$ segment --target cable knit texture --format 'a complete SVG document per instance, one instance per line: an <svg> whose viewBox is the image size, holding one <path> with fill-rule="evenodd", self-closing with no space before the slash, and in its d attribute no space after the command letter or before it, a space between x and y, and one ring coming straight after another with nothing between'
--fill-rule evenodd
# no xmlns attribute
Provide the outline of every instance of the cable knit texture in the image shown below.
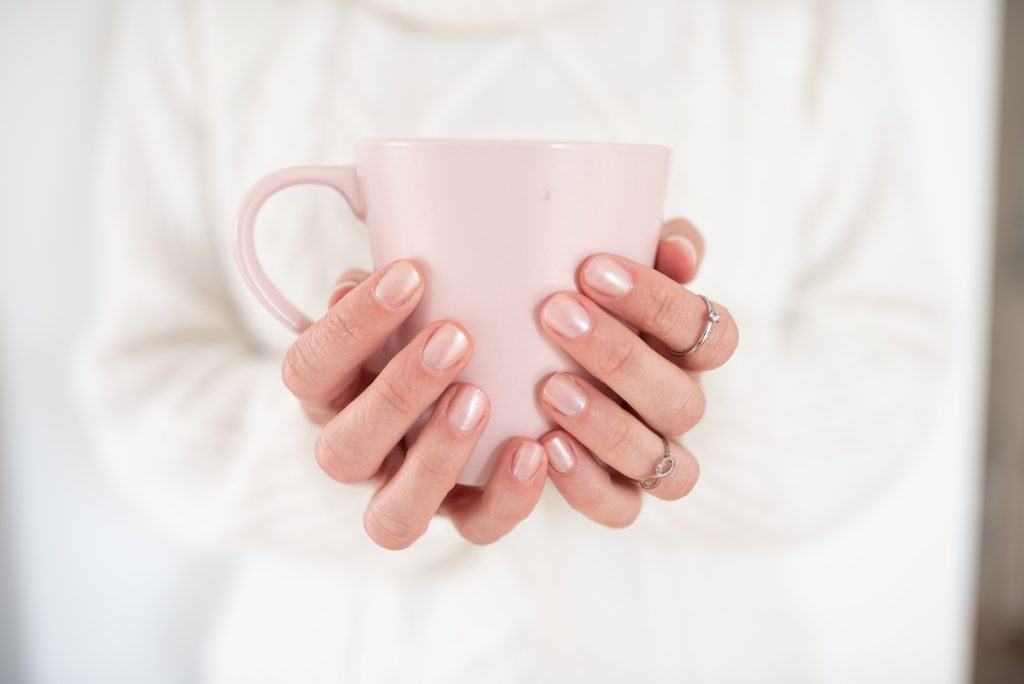
<svg viewBox="0 0 1024 684"><path fill-rule="evenodd" d="M398 0L262 2L128 4L119 34L97 168L98 296L94 327L83 349L81 393L103 462L112 479L161 525L187 540L233 553L239 569L221 608L206 663L213 682L393 682L640 681L801 681L814 662L813 637L786 606L786 582L772 571L779 553L869 507L873 496L921 456L920 428L940 367L944 278L929 261L928 233L904 191L898 121L872 25L859 3L579 0L496 2ZM507 538L490 548L470 547L440 518L411 550L391 554L375 548L360 527L369 489L336 485L317 469L311 453L316 433L280 382L279 358L293 339L252 300L234 269L230 245L233 211L246 186L265 172L283 165L349 162L353 139L391 136L518 137L652 142L674 148L668 213L691 216L707 237L708 252L696 289L727 305L741 324L742 344L731 364L703 377L709 409L686 442L702 461L702 478L691 498L671 504L648 498L639 522L624 532L600 528L573 512L549 486L535 514ZM257 238L267 271L306 311L323 311L332 280L346 267L372 267L365 230L330 192L297 188L274 198L262 214Z"/></svg>

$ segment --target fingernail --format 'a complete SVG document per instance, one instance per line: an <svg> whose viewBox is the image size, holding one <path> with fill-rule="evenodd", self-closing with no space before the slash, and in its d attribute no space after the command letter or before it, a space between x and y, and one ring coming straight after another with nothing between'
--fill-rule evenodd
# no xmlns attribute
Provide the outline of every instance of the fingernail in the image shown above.
<svg viewBox="0 0 1024 684"><path fill-rule="evenodd" d="M481 390L471 385L463 385L457 389L454 396L450 402L447 411L448 419L455 428L463 432L468 432L474 429L481 419L486 408L487 398Z"/></svg>
<svg viewBox="0 0 1024 684"><path fill-rule="evenodd" d="M574 338L586 332L591 326L590 318L587 312L573 297L563 294L558 294L548 300L541 312L542 319L557 332L567 337Z"/></svg>
<svg viewBox="0 0 1024 684"><path fill-rule="evenodd" d="M393 308L401 305L408 301L419 286L421 281L418 271L410 262L402 260L393 264L377 283L374 289L374 296L385 305Z"/></svg>
<svg viewBox="0 0 1024 684"><path fill-rule="evenodd" d="M528 481L532 479L537 472L541 463L544 450L539 444L532 442L523 442L517 449L512 461L512 474L520 481Z"/></svg>
<svg viewBox="0 0 1024 684"><path fill-rule="evenodd" d="M576 458L572 447L562 435L556 435L545 443L545 449L549 462L556 471L560 473L565 473L572 469L575 464Z"/></svg>
<svg viewBox="0 0 1024 684"><path fill-rule="evenodd" d="M445 323L434 332L423 347L422 356L425 365L436 371L442 371L448 369L460 360L468 348L468 340L463 332L455 326L449 323Z"/></svg>
<svg viewBox="0 0 1024 684"><path fill-rule="evenodd" d="M567 376L562 374L555 374L546 382L542 391L542 399L560 413L570 416L574 416L580 413L586 407L587 399L586 394L582 388Z"/></svg>
<svg viewBox="0 0 1024 684"><path fill-rule="evenodd" d="M632 288L633 282L629 272L612 259L606 256L596 256L588 261L583 274L584 282L600 293L612 297L616 297L624 295Z"/></svg>
<svg viewBox="0 0 1024 684"><path fill-rule="evenodd" d="M665 241L671 242L680 246L684 249L689 252L692 263L696 266L697 264L697 252L694 243L683 235L673 234L666 237Z"/></svg>

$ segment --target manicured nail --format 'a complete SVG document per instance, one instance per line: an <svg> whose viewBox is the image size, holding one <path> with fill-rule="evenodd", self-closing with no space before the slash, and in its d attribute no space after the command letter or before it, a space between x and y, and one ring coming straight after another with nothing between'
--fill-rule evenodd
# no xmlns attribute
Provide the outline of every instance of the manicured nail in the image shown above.
<svg viewBox="0 0 1024 684"><path fill-rule="evenodd" d="M595 290L604 295L612 297L624 296L632 287L633 283L630 273L612 259L604 255L594 257L588 261L583 273L584 282Z"/></svg>
<svg viewBox="0 0 1024 684"><path fill-rule="evenodd" d="M449 404L447 411L448 419L455 428L463 432L469 432L475 428L483 416L487 403L487 398L481 390L471 385L461 385L456 391Z"/></svg>
<svg viewBox="0 0 1024 684"><path fill-rule="evenodd" d="M688 251L693 265L696 266L698 260L696 248L692 241L684 236L677 234L673 234L666 237L665 241L671 242L680 246L685 250Z"/></svg>
<svg viewBox="0 0 1024 684"><path fill-rule="evenodd" d="M374 289L374 296L385 305L393 308L401 305L408 301L418 288L421 282L420 276L416 268L410 262L402 260L393 264L377 283Z"/></svg>
<svg viewBox="0 0 1024 684"><path fill-rule="evenodd" d="M423 347L422 356L424 363L433 370L440 371L448 369L460 360L468 349L469 343L464 333L457 327L449 323L445 323L434 332Z"/></svg>
<svg viewBox="0 0 1024 684"><path fill-rule="evenodd" d="M518 480L526 482L532 479L537 472L541 463L544 450L539 444L532 442L523 442L517 449L512 461L512 473Z"/></svg>
<svg viewBox="0 0 1024 684"><path fill-rule="evenodd" d="M565 473L572 469L575 464L576 460L574 451L572 447L562 435L556 435L545 443L545 450L547 454L549 463L558 473Z"/></svg>
<svg viewBox="0 0 1024 684"><path fill-rule="evenodd" d="M558 294L548 300L541 312L542 319L557 332L567 337L574 338L590 330L591 322L588 313L573 297L565 294Z"/></svg>
<svg viewBox="0 0 1024 684"><path fill-rule="evenodd" d="M575 382L567 376L562 374L555 374L546 382L542 391L542 399L560 413L570 416L578 415L586 407L587 397L583 389Z"/></svg>

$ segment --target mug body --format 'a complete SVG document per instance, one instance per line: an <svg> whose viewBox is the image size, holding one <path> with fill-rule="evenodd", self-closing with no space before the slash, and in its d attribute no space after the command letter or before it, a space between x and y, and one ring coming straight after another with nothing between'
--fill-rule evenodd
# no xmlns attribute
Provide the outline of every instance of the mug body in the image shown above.
<svg viewBox="0 0 1024 684"><path fill-rule="evenodd" d="M594 380L542 333L537 314L543 299L559 290L577 290L576 272L583 259L599 251L617 254L645 264L653 264L660 230L670 156L668 149L649 145L557 142L411 139L359 141L356 145L356 169L375 268L399 258L414 258L424 270L428 281L420 305L389 342L384 354L391 356L432 320L451 319L463 324L474 340L474 356L456 381L474 384L486 392L491 402L490 420L472 456L458 479L461 484L484 485L502 445L515 436L537 438L554 426L539 403L539 381L552 372L569 371ZM409 436L411 440L427 418L426 414Z"/></svg>

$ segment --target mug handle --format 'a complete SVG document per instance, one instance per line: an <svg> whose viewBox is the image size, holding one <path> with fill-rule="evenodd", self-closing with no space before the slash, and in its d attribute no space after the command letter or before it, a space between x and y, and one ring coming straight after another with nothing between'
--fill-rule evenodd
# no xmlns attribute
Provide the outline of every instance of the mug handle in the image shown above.
<svg viewBox="0 0 1024 684"><path fill-rule="evenodd" d="M365 208L355 166L302 166L281 169L270 173L259 180L249 189L242 201L236 218L234 247L236 262L244 280L259 302L278 320L297 334L302 332L312 324L312 320L291 303L271 282L264 271L257 257L254 240L254 229L257 216L264 203L276 192L295 185L320 185L334 189L344 197L353 213L360 220L365 219Z"/></svg>

